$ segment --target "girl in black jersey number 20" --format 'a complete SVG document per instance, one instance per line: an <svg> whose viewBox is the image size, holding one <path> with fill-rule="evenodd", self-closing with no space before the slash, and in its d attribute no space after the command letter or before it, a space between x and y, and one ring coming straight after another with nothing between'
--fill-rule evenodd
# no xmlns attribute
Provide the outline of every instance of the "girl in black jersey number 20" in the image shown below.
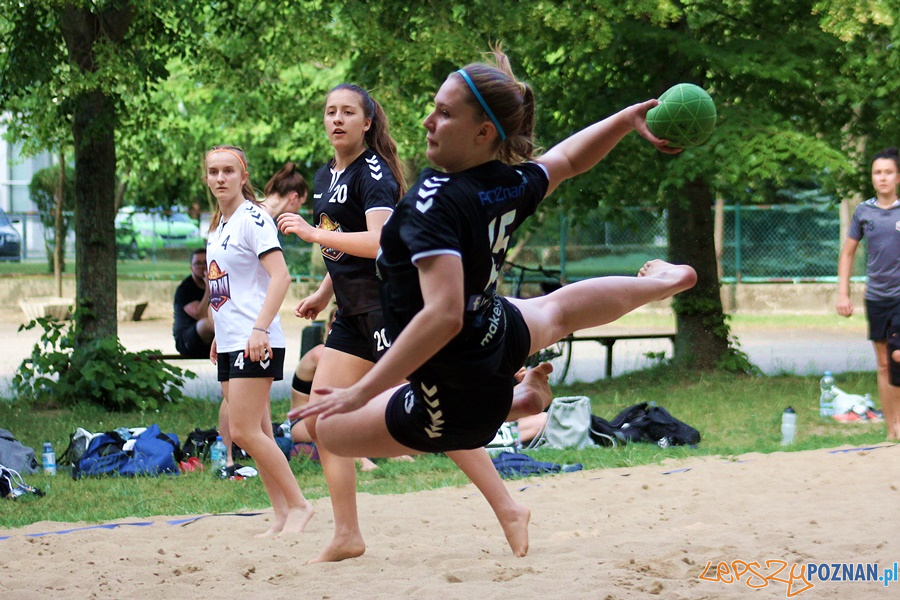
<svg viewBox="0 0 900 600"><path fill-rule="evenodd" d="M390 344L384 325L375 262L383 225L392 214L404 188L401 168L395 144L389 134L388 120L382 108L364 89L352 84L341 84L330 91L325 100L324 127L334 151L334 158L316 172L313 185L314 228L298 214L282 214L277 222L282 232L296 234L304 240L320 245L328 274L316 292L301 301L294 312L298 317L312 319L325 310L334 294L338 309L313 379L309 403L318 402L315 390L321 387L347 387L357 382L385 352ZM319 454L333 504L336 537L345 537L345 530L358 531L355 488L356 470L353 458L332 454L327 446L318 445ZM307 420L306 425L311 436L316 439L315 423ZM329 560L326 551L318 560Z"/></svg>
<svg viewBox="0 0 900 600"><path fill-rule="evenodd" d="M303 496L284 455L274 440L270 419L269 400L273 380L281 380L285 351L285 338L277 315L290 285L290 277L281 249L274 222L258 202L249 180L245 154L234 146L216 146L206 155L206 181L218 204L212 219L207 244L208 278L215 330L211 356L218 366L218 380L222 383L228 426L234 441L254 458L274 511L273 525L260 538L302 531L313 513L312 507Z"/></svg>
<svg viewBox="0 0 900 600"><path fill-rule="evenodd" d="M472 64L449 75L435 96L434 108L424 121L428 158L442 170L425 169L384 227L378 264L382 285L382 303L392 347L372 369L350 388L317 389L320 399L297 412L304 417L316 414L319 442L331 451L349 455L384 456L416 452L445 452L466 473L492 506L514 555L523 556L528 550L529 509L513 500L484 449L504 420L537 413L549 399L548 393L537 403L533 395L514 393L515 375L527 356L574 331L607 323L648 302L665 299L696 284L696 274L691 267L650 260L635 277L595 278L568 285L549 295L531 299L503 299L496 294L496 280L512 233L562 181L592 168L628 133L635 130L662 152L675 152L648 130L645 115L657 100L632 105L564 140L540 157L533 158L534 92L514 77L506 57L497 49L494 64ZM410 383L392 388L404 376Z"/></svg>

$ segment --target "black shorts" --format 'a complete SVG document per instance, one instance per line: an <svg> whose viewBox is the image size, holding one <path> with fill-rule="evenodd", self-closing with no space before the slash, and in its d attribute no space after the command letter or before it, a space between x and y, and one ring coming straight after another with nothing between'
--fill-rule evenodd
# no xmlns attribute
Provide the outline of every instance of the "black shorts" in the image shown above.
<svg viewBox="0 0 900 600"><path fill-rule="evenodd" d="M217 368L218 382L225 382L232 379L247 378L272 378L275 382L283 379L283 367L285 355L285 348L273 348L271 360L265 361L252 361L244 356L244 351L218 353Z"/></svg>
<svg viewBox="0 0 900 600"><path fill-rule="evenodd" d="M874 341L885 341L888 337L887 329L892 316L895 314L900 315L900 299L894 300L866 300L865 303L869 328L869 335L868 339Z"/></svg>
<svg viewBox="0 0 900 600"><path fill-rule="evenodd" d="M380 309L356 315L344 316L338 312L325 342L325 346L363 359L374 363L386 352L390 345L390 340L386 333L382 311Z"/></svg>
<svg viewBox="0 0 900 600"><path fill-rule="evenodd" d="M175 346L178 353L184 357L193 358L207 358L210 356L211 342L207 343L203 341L196 329L196 323L190 327L182 330L175 337Z"/></svg>
<svg viewBox="0 0 900 600"><path fill-rule="evenodd" d="M506 320L506 328L497 353L479 360L462 358L461 363L449 364L431 361L418 371L409 384L403 385L389 400L385 413L386 425L392 437L398 442L410 448L424 452L441 452L484 447L494 438L499 428L509 415L515 382L515 374L524 363L530 348L530 334L519 310L504 299L503 303Z"/></svg>
<svg viewBox="0 0 900 600"><path fill-rule="evenodd" d="M896 312L890 319L886 331L886 342L888 357L889 383L893 386L900 387L900 361L894 359L894 353L900 350L900 312Z"/></svg>

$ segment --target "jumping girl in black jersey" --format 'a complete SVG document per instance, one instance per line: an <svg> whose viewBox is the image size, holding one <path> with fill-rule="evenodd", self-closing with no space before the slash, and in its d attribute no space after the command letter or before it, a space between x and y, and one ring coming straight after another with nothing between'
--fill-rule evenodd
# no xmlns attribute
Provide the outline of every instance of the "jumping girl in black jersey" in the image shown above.
<svg viewBox="0 0 900 600"><path fill-rule="evenodd" d="M347 387L357 382L386 351L390 343L384 327L375 264L381 231L405 188L396 146L389 134L388 120L381 106L363 89L355 85L341 84L330 91L325 102L324 125L335 156L315 174L313 185L314 228L297 214L282 214L277 221L283 233L294 233L304 240L320 245L328 273L318 290L298 304L294 314L301 318L313 319L326 308L334 295L338 310L315 373L309 402L318 401L315 390L320 387ZM334 455L326 448L318 447L335 514L336 536L342 535L341 527L358 530L355 490L356 472L354 458ZM309 434L316 440L315 426L309 426Z"/></svg>
<svg viewBox="0 0 900 600"><path fill-rule="evenodd" d="M561 182L593 167L633 129L663 152L675 152L648 130L645 115L657 100L632 105L570 137L533 160L534 95L528 86L516 80L503 53L494 51L495 65L473 64L449 75L435 96L435 107L425 120L428 158L442 170L425 169L383 229L378 267L382 282L382 303L392 347L372 369L350 388L317 388L318 399L296 413L303 418L318 415L316 426L320 445L343 455L389 456L417 452L446 452L469 477L492 506L515 556L527 554L529 510L511 498L483 446L490 441L503 421L538 412L533 393L513 394L515 375L527 356L572 332L608 323L644 304L669 297L696 284L693 268L650 260L635 277L600 277L568 285L549 295L528 300L499 298L495 282L512 233ZM362 537L329 548L331 561L359 554ZM406 376L410 383L391 389L395 382Z"/></svg>

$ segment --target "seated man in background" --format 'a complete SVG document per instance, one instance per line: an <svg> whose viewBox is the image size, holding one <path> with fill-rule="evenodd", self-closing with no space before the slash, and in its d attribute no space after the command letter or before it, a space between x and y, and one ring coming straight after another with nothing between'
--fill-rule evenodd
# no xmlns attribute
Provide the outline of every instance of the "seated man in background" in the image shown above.
<svg viewBox="0 0 900 600"><path fill-rule="evenodd" d="M183 280L175 291L173 333L177 352L187 358L208 358L214 334L214 325L209 316L209 292L207 275L206 252L205 248L195 250L190 257L190 275Z"/></svg>

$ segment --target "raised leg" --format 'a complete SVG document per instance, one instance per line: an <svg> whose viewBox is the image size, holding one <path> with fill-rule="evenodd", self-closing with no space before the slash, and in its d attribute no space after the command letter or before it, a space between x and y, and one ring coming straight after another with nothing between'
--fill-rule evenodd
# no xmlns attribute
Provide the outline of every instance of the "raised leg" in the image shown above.
<svg viewBox="0 0 900 600"><path fill-rule="evenodd" d="M567 285L546 296L526 299L509 298L521 311L531 334L531 354L576 331L610 323L637 308L651 302L665 299L694 286L697 278L693 268L686 265L675 265L659 260L651 260L643 266L636 277L615 276L594 278Z"/></svg>
<svg viewBox="0 0 900 600"><path fill-rule="evenodd" d="M537 415L550 405L552 398L552 391L549 384L549 375L552 371L552 366L548 363L542 363L531 369L522 368L516 375L516 379L520 382L514 387L512 404L507 421L514 421L526 416Z"/></svg>

